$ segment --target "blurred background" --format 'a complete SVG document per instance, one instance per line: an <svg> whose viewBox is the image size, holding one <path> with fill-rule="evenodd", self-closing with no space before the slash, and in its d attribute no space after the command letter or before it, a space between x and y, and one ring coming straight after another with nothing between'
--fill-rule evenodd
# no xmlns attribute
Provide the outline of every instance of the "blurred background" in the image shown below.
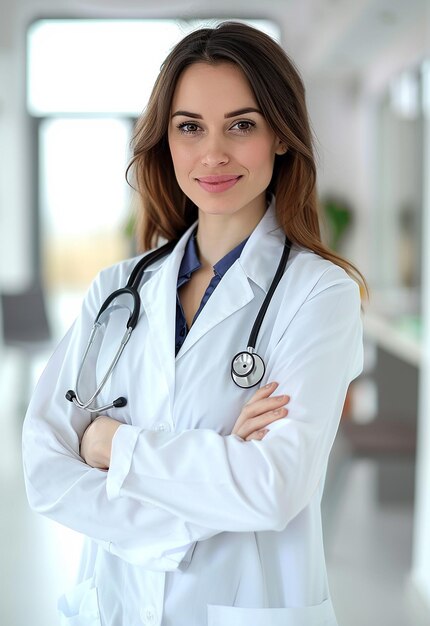
<svg viewBox="0 0 430 626"><path fill-rule="evenodd" d="M20 436L25 408L40 371L56 343L79 312L81 299L93 277L101 268L135 253L131 228L136 201L124 178L133 126L146 101L162 61L172 46L191 29L231 18L248 21L277 39L295 62L304 78L318 156L319 190L327 241L362 270L371 286L371 302L364 304L365 366L362 374L351 386L329 464L323 504L325 546L330 587L340 626L430 625L430 217L430 0L228 0L164 0L0 0L0 417L0 623L4 626L46 626L56 624L56 600L76 574L80 536L29 511L26 501L21 466Z"/></svg>

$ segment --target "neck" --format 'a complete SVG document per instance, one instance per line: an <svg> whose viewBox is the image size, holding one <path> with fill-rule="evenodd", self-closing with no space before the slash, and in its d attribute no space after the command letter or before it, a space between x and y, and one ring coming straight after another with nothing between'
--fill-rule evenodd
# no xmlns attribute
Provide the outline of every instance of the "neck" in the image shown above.
<svg viewBox="0 0 430 626"><path fill-rule="evenodd" d="M266 210L266 205L253 208L249 207L245 207L243 211L239 211L231 215L208 214L199 210L198 226L196 238L199 252L199 257L202 264L202 269L210 269L223 257L251 234L263 216Z"/></svg>

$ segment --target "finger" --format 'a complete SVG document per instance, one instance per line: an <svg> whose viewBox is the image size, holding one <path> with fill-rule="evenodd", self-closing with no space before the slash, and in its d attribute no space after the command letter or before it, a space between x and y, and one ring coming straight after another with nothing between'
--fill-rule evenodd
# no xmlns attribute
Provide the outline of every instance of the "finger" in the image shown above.
<svg viewBox="0 0 430 626"><path fill-rule="evenodd" d="M268 429L262 429L264 430L257 431L252 433L245 438L246 441L255 440L260 440L264 438L265 434L267 434L268 431L269 433Z"/></svg>
<svg viewBox="0 0 430 626"><path fill-rule="evenodd" d="M279 396L274 396L258 399L253 402L248 404L243 407L243 412L245 419L259 415L278 408L282 406L287 404L290 400L290 396L286 395L281 395Z"/></svg>
<svg viewBox="0 0 430 626"><path fill-rule="evenodd" d="M268 412L255 418L248 420L241 425L236 433L244 439L254 432L256 432L262 429L273 422L286 417L288 413L288 409L281 407L274 411Z"/></svg>
<svg viewBox="0 0 430 626"><path fill-rule="evenodd" d="M246 404L249 404L260 398L266 397L272 393L278 387L279 383L275 382L271 382L258 389L257 390Z"/></svg>
<svg viewBox="0 0 430 626"><path fill-rule="evenodd" d="M243 407L242 411L237 420L233 430L233 433L239 432L243 425L250 419L261 416L267 413L282 407L289 403L290 397L281 395L283 396L276 396L259 400Z"/></svg>

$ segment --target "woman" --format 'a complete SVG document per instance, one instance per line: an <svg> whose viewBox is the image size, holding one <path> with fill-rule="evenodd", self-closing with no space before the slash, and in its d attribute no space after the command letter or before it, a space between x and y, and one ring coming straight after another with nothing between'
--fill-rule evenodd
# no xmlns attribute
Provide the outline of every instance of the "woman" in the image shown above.
<svg viewBox="0 0 430 626"><path fill-rule="evenodd" d="M83 408L110 366L131 307L123 293L109 305L110 317L105 332L79 369L94 319L107 295L125 285L138 260L130 259L101 272L89 289L80 316L54 353L35 391L23 428L25 477L31 507L87 536L78 585L59 600L64 625L252 626L337 626L325 570L320 511L327 461L335 437L348 385L362 370L362 335L358 270L325 247L320 238L315 185L315 166L302 82L283 50L265 34L239 23L230 22L189 34L174 48L165 61L135 135L132 165L143 202L140 236L143 249L155 248L162 237L172 244L170 253L160 256L143 272L139 292L142 309L132 338L92 406L96 420ZM256 351L266 364L253 379L232 373L231 362L248 367L242 353L284 251L289 256L258 333Z"/></svg>

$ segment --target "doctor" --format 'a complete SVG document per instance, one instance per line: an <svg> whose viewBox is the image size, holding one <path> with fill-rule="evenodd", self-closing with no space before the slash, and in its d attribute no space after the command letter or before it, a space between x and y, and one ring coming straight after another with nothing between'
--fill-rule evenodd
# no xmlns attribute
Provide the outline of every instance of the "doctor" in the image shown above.
<svg viewBox="0 0 430 626"><path fill-rule="evenodd" d="M240 23L226 22L213 29L201 29L185 37L167 57L135 134L132 167L144 205L139 232L143 249L156 248L160 238L173 242L173 248L145 268L138 288L140 311L135 330L114 368L109 371L132 308L130 295L120 294L84 360L92 325L108 295L125 285L138 259L126 260L99 273L84 299L81 314L51 357L32 398L24 424L23 455L27 494L31 508L87 536L77 585L59 599L60 624L80 626L337 626L325 569L320 510L328 457L335 437L348 385L362 370L362 333L359 284L366 285L358 269L323 246L319 232L312 144L301 79L283 50L266 35ZM232 359L247 348L249 334L271 285L287 241L291 242L287 264L273 293L257 336L255 350L265 365L257 385L240 386L232 375Z"/></svg>

